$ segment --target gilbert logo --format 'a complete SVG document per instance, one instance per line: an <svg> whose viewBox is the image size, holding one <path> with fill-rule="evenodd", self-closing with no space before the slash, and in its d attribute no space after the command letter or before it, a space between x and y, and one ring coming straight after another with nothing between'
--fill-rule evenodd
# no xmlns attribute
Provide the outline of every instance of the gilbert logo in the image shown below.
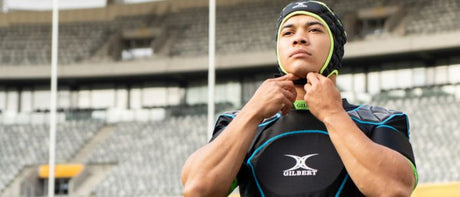
<svg viewBox="0 0 460 197"><path fill-rule="evenodd" d="M298 7L302 8L306 8L309 6L305 4L309 2L297 2L295 6L294 5L293 9L296 8L300 8Z"/></svg>
<svg viewBox="0 0 460 197"><path fill-rule="evenodd" d="M311 168L310 167L306 165L306 160L311 157L314 156L319 155L317 154L312 154L306 155L302 157L297 156L293 155L286 154L285 156L290 157L296 160L296 164L293 167L283 171L283 176L315 176L317 171L319 170Z"/></svg>

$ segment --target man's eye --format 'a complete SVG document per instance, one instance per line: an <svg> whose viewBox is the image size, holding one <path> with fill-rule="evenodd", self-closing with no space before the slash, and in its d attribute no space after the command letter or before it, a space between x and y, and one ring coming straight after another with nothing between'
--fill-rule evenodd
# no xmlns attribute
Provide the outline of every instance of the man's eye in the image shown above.
<svg viewBox="0 0 460 197"><path fill-rule="evenodd" d="M283 36L290 35L293 33L289 31L287 32L285 32L282 34Z"/></svg>
<svg viewBox="0 0 460 197"><path fill-rule="evenodd" d="M310 29L310 32L321 32L323 31L319 28L314 28Z"/></svg>

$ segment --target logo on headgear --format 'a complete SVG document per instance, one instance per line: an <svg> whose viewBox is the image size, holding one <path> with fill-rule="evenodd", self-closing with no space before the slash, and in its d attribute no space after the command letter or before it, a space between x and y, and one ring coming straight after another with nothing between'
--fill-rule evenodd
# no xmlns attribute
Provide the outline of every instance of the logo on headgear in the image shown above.
<svg viewBox="0 0 460 197"><path fill-rule="evenodd" d="M296 4L293 8L293 9L296 8L306 8L309 6L305 4L308 2L296 2Z"/></svg>

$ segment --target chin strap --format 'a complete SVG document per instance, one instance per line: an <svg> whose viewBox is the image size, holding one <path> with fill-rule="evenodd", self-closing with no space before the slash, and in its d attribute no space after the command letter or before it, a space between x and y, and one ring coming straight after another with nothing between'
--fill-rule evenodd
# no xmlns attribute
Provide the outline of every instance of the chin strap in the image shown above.
<svg viewBox="0 0 460 197"><path fill-rule="evenodd" d="M307 79L305 78L300 78L302 79L294 80L293 82L294 84L299 85L303 85L307 84ZM274 73L273 76L275 78L283 76L279 73Z"/></svg>
<svg viewBox="0 0 460 197"><path fill-rule="evenodd" d="M294 84L299 85L303 85L307 84L307 79L305 78L300 78L302 79L294 80L293 82Z"/></svg>

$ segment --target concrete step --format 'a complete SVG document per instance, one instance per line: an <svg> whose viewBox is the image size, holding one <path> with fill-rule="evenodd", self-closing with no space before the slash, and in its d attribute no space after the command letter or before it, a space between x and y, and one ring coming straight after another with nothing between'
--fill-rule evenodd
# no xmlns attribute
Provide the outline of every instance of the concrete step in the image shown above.
<svg viewBox="0 0 460 197"><path fill-rule="evenodd" d="M8 197L19 196L22 182L27 178L30 174L35 172L38 176L38 167L32 166L28 166L30 167L26 167L21 170L16 177L0 194L1 197Z"/></svg>
<svg viewBox="0 0 460 197"><path fill-rule="evenodd" d="M83 148L81 148L73 158L69 160L69 163L86 163L87 160L90 155L97 147L99 145L107 138L112 134L116 127L114 126L104 126L91 138L89 142L87 142Z"/></svg>
<svg viewBox="0 0 460 197"><path fill-rule="evenodd" d="M68 195L75 196L89 196L91 195L91 191L99 184L116 165L114 164L97 164L93 165L86 165L85 167L88 172L89 172L88 176L78 188L70 194Z"/></svg>

